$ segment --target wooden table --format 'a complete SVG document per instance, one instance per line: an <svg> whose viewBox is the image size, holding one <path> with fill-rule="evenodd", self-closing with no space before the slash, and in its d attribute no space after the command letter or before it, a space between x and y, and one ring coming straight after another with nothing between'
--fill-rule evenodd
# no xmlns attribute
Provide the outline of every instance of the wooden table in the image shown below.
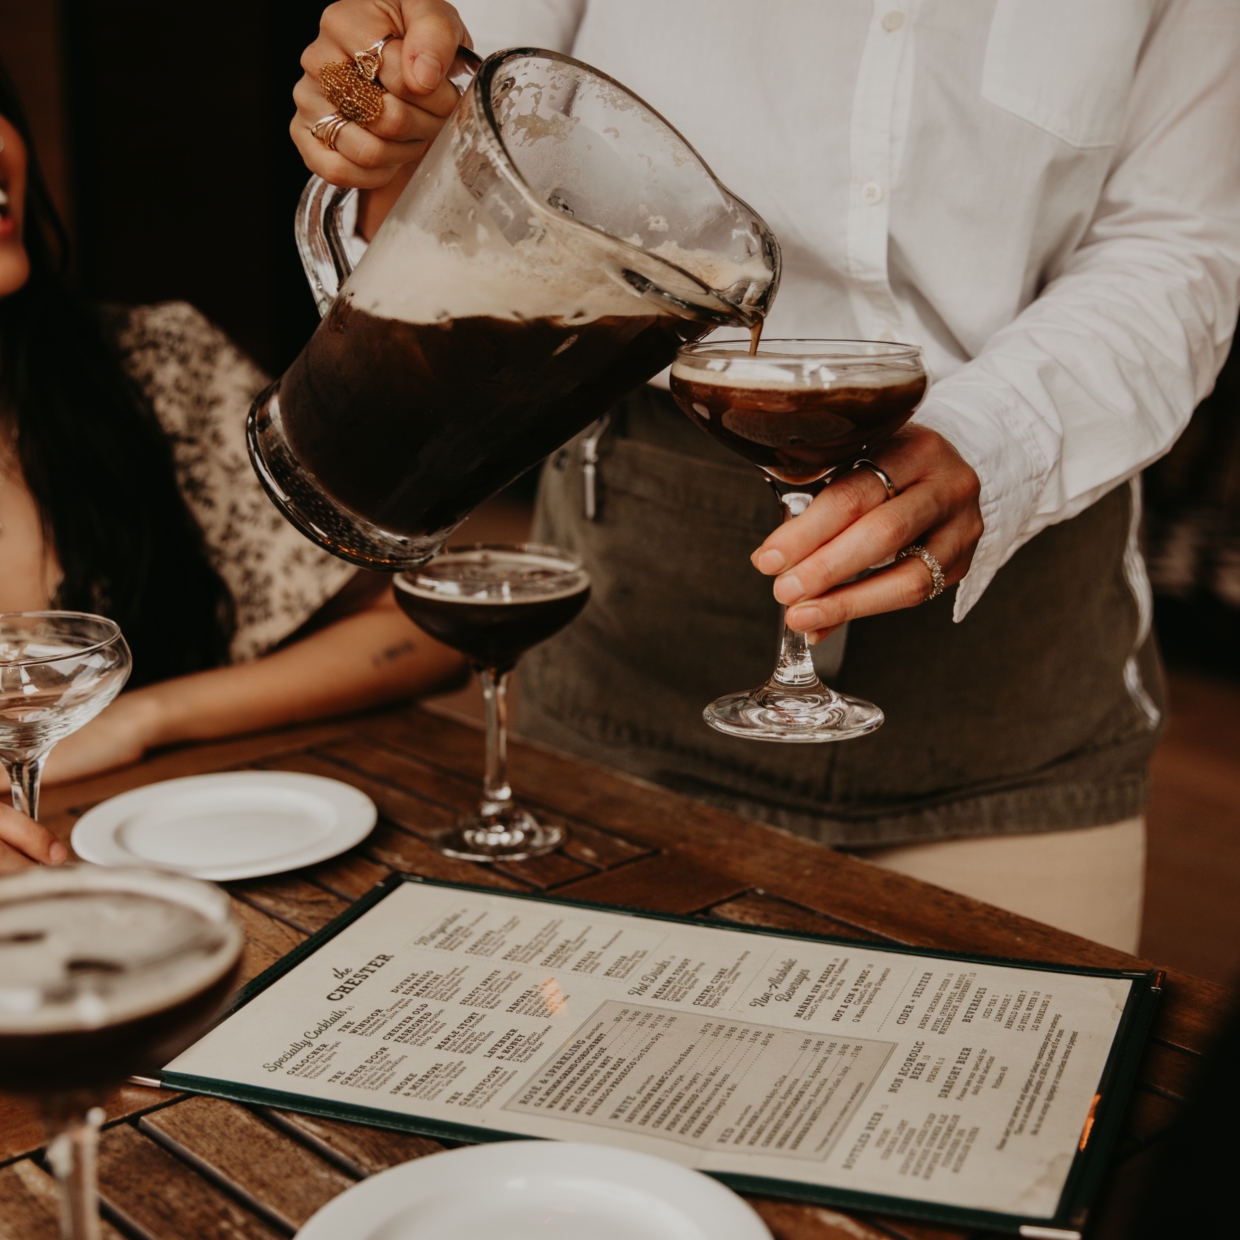
<svg viewBox="0 0 1240 1240"><path fill-rule="evenodd" d="M550 820L568 822L573 837L562 853L492 868L445 858L428 846L427 834L476 802L481 774L482 738L473 727L414 708L166 753L139 766L45 794L45 822L66 836L77 816L103 798L162 778L245 767L308 772L340 778L366 791L380 808L380 822L366 842L339 858L290 875L228 884L247 936L244 976L255 976L393 870L508 889L554 891L574 898L861 939L1106 967L1148 967L1148 962L875 867L615 773L534 746L512 744L516 793ZM362 1177L442 1148L436 1141L358 1125L129 1086L110 1097L101 1145L100 1187L106 1215L120 1234L157 1240L256 1240L290 1235L324 1203ZM1172 970L1113 1173L1089 1233L1100 1238L1124 1236L1152 1162L1230 1000L1230 991ZM52 1182L37 1154L44 1138L31 1113L0 1100L0 1240L52 1240L56 1235ZM754 1204L778 1240L947 1240L963 1232L755 1197Z"/></svg>

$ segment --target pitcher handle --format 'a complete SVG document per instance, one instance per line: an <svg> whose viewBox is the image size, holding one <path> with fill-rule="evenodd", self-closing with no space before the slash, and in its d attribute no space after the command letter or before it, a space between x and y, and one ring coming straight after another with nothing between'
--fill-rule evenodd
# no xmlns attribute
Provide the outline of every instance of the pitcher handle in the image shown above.
<svg viewBox="0 0 1240 1240"><path fill-rule="evenodd" d="M311 176L301 195L295 217L295 239L305 272L320 315L326 314L341 287L355 266L354 255L364 253L366 242L346 230L345 224L356 220L357 189L333 186L317 174ZM463 94L483 62L476 53L461 45L447 75L449 81Z"/></svg>

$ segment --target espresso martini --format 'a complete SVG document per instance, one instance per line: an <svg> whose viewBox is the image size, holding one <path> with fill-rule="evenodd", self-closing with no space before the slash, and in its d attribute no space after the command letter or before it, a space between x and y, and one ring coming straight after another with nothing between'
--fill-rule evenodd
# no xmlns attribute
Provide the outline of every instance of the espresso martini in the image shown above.
<svg viewBox="0 0 1240 1240"><path fill-rule="evenodd" d="M670 387L682 409L700 429L783 484L808 485L856 461L906 423L924 395L927 383L923 369L893 366L877 358L872 365L844 365L827 357L780 357L779 342L771 342L767 350L754 355L738 344L732 357L724 346L704 345L705 362L683 355L672 367Z"/></svg>
<svg viewBox="0 0 1240 1240"><path fill-rule="evenodd" d="M775 490L787 521L803 514L830 479L873 451L909 420L926 391L927 380L920 349L914 346L863 341L767 340L761 348L756 330L751 341L711 341L682 347L671 370L670 388L677 402L698 427L759 468ZM796 743L820 743L865 735L883 724L883 711L873 703L836 692L820 680L811 659L807 637L785 625L776 670L765 684L751 691L724 695L704 709L704 720L716 730L738 737Z"/></svg>

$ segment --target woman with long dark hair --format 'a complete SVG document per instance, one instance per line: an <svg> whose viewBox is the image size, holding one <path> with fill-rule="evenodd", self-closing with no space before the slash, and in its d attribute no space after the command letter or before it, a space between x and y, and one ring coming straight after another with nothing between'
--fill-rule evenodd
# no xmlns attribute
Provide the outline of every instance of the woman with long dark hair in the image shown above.
<svg viewBox="0 0 1240 1240"><path fill-rule="evenodd" d="M314 547L282 519L262 492L245 456L244 423L249 402L268 380L216 328L183 303L95 313L74 297L65 280L66 238L39 170L21 105L5 72L0 68L0 612L62 608L103 613L119 623L134 653L130 689L87 727L58 745L47 778L63 781L134 761L154 746L217 737L358 709L423 691L455 674L460 657L415 631L396 608L385 578L360 573ZM0 807L0 872L37 861L56 864L67 854L48 832L7 807Z"/></svg>

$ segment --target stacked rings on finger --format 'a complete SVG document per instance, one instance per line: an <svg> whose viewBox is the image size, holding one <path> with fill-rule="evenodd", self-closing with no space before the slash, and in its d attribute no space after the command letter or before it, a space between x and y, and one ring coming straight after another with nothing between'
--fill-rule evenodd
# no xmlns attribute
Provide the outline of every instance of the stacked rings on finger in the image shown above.
<svg viewBox="0 0 1240 1240"><path fill-rule="evenodd" d="M335 108L335 112L317 122L311 129L311 134L333 151L341 129L351 121L364 127L376 120L382 114L385 89L378 79L384 46L394 35L388 35L370 47L356 54L352 60L328 63L319 72L319 85L324 95Z"/></svg>
<svg viewBox="0 0 1240 1240"><path fill-rule="evenodd" d="M330 150L335 151L337 138L345 125L349 123L348 118L334 112L320 119L311 129L311 134Z"/></svg>
<svg viewBox="0 0 1240 1240"><path fill-rule="evenodd" d="M896 498L898 491L890 476L881 467L871 460L862 458L856 461L853 466L854 469L865 469L873 473L884 487L887 493L887 501Z"/></svg>
<svg viewBox="0 0 1240 1240"><path fill-rule="evenodd" d="M934 555L923 545L914 543L907 546L898 552L895 558L897 562L910 558L919 558L931 573L933 585L932 590L926 601L930 601L938 597L944 591L946 584L945 576L940 563Z"/></svg>
<svg viewBox="0 0 1240 1240"><path fill-rule="evenodd" d="M385 90L380 84L364 76L353 60L324 64L319 73L319 85L324 95L343 118L364 126L376 120L382 113Z"/></svg>

